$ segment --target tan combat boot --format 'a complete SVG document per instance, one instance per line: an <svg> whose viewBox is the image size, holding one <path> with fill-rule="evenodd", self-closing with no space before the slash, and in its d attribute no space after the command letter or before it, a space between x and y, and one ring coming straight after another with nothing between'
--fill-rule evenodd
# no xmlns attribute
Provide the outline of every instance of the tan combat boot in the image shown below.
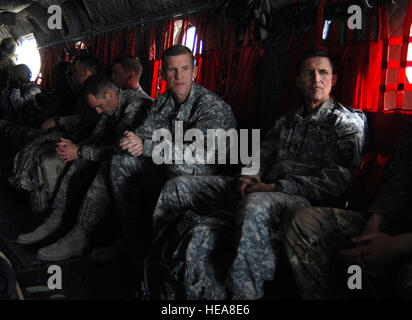
<svg viewBox="0 0 412 320"><path fill-rule="evenodd" d="M53 244L42 248L37 252L37 259L47 261L58 261L68 259L75 256L83 255L88 246L90 241L90 237L88 233L80 224L76 224L70 232Z"/></svg>
<svg viewBox="0 0 412 320"><path fill-rule="evenodd" d="M29 233L19 235L17 238L16 243L21 244L29 245L37 243L56 233L62 224L63 220L63 211L60 209L54 209L51 215L47 218L46 218L44 222L33 231Z"/></svg>

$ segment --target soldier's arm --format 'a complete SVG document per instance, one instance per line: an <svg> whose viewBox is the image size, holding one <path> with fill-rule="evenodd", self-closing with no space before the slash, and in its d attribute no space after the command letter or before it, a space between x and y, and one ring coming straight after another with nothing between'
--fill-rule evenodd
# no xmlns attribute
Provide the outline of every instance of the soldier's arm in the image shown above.
<svg viewBox="0 0 412 320"><path fill-rule="evenodd" d="M397 258L408 256L412 255L412 233L405 233L394 236L385 233L376 233L364 234L358 237L352 238L352 241L361 245L351 249L344 249L339 251L340 254L353 257L362 256L364 262L373 266L382 266L389 262L393 262Z"/></svg>
<svg viewBox="0 0 412 320"><path fill-rule="evenodd" d="M58 123L55 124L61 126L68 132L75 132L78 128L89 124L90 122L95 121L96 113L93 109L89 109L73 115L72 115L60 117L58 119Z"/></svg>
<svg viewBox="0 0 412 320"><path fill-rule="evenodd" d="M107 115L102 115L100 120L93 133L87 140L82 143L81 149L80 153L83 159L91 161L100 161L108 159L113 155L119 152L119 146L122 136L118 136L114 143L107 145L102 145L107 138L107 134L115 134L113 133L107 132ZM119 123L117 125L119 134L128 130L132 130L141 124L146 116L148 108L151 102L145 99L140 99L131 102L126 108Z"/></svg>
<svg viewBox="0 0 412 320"><path fill-rule="evenodd" d="M82 159L90 161L101 161L107 159L114 154L114 149L113 145L104 145L104 142L107 138L107 126L108 116L103 114L102 114L91 135L86 139L82 141L79 145L80 150L79 153Z"/></svg>
<svg viewBox="0 0 412 320"><path fill-rule="evenodd" d="M280 129L284 121L284 118L279 119L273 127L267 132L261 145L260 158L260 167L259 172L257 176L261 179L268 173L273 165L276 161L277 156L278 138L279 140Z"/></svg>
<svg viewBox="0 0 412 320"><path fill-rule="evenodd" d="M139 130L144 124L149 115L152 102L151 100L144 98L140 98L132 101L126 108L125 113L120 122L119 126L120 130L119 131L124 133L125 130L131 131L140 136L142 134ZM120 141L121 137L118 140ZM148 124L145 125L148 126Z"/></svg>

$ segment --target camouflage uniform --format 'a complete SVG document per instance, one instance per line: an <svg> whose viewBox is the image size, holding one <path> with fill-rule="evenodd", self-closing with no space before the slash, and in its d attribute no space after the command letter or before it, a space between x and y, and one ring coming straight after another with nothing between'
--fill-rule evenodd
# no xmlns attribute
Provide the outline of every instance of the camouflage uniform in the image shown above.
<svg viewBox="0 0 412 320"><path fill-rule="evenodd" d="M80 147L82 158L73 161L64 176L61 182L57 193L51 208L58 208L65 212L67 205L68 192L73 174L88 167L95 162L102 162L100 166L97 174L90 186L84 198L78 217L80 223L87 231L92 231L97 223L93 218L99 219L103 213L110 203L110 195L108 191L109 160L112 156L121 152L118 147L125 130L132 130L143 121L147 113L147 110L151 103L151 99L147 99L142 93L129 90L119 90L119 108L113 116L102 114L100 119L92 134L88 139L81 142Z"/></svg>
<svg viewBox="0 0 412 320"><path fill-rule="evenodd" d="M6 87L8 81L7 81L10 71L11 68L16 65L16 58L15 54L11 53L2 53L0 56L0 90Z"/></svg>
<svg viewBox="0 0 412 320"><path fill-rule="evenodd" d="M45 153L45 143L50 146L49 150L55 150L57 141L59 143L61 136L69 139L76 143L83 140L89 136L97 122L98 114L91 108L85 105L79 93L78 93L71 111L72 116L67 116L64 126L57 126L45 134L39 132L40 128L32 131L35 138L33 141L26 140L27 144L17 154L14 160L13 175L9 181L14 187L28 191L32 191L36 186L36 182L32 180L30 173L33 170L34 158L41 148Z"/></svg>
<svg viewBox="0 0 412 320"><path fill-rule="evenodd" d="M15 65L16 65L16 58L15 54L11 53L2 53L0 56L0 71L8 70Z"/></svg>
<svg viewBox="0 0 412 320"><path fill-rule="evenodd" d="M43 122L48 119L57 116L65 116L73 113L72 106L76 103L72 92L64 88L66 90L55 90L45 93L40 93L26 105L24 112L24 117L19 117L18 121L0 120L0 137L4 137L4 141L14 147L16 153L27 143L28 143L38 136L43 135L43 131L40 127Z"/></svg>
<svg viewBox="0 0 412 320"><path fill-rule="evenodd" d="M230 106L213 93L200 85L194 83L187 99L181 106L177 106L169 90L158 98L149 111L148 117L142 125L134 132L143 139L143 155L137 158L127 155L117 155L112 158L110 179L114 188L115 201L118 213L123 216L136 216L136 206L140 192L132 192L138 188L158 188L164 183L166 176L189 175L202 175L215 174L217 170L217 165L182 163L184 164L172 164L156 166L152 161L152 151L158 142L152 141L152 136L156 129L167 129L175 136L175 121L183 121L184 132L192 128L200 129L205 136L208 129L220 128L226 130L236 127L236 123ZM185 142L184 147L190 144ZM145 176L150 177L144 180Z"/></svg>
<svg viewBox="0 0 412 320"><path fill-rule="evenodd" d="M41 89L33 82L29 82L22 84L21 88L13 88L10 95L10 104L13 114L16 115L17 120L22 119L23 122L25 117L25 110L21 110L24 104L31 100L34 100L34 98L37 94L41 93Z"/></svg>
<svg viewBox="0 0 412 320"><path fill-rule="evenodd" d="M308 299L325 299L333 297L338 293L336 271L333 263L338 249L349 248L353 247L351 237L360 235L369 214L347 210L328 208L315 208L297 212L285 227L285 248L302 297ZM381 191L376 195L376 200L368 210L369 213L376 212L384 216L385 220L384 232L396 233L412 231L412 119L410 119L405 130L396 145L396 150L385 174ZM398 293L405 298L412 298L412 264L410 260L405 263L399 276L397 285ZM402 231L401 225L405 226Z"/></svg>
<svg viewBox="0 0 412 320"><path fill-rule="evenodd" d="M153 98L152 98L145 92L141 86L138 86L140 87L135 90L133 90L135 94L136 97L139 98L145 99L153 101Z"/></svg>
<svg viewBox="0 0 412 320"><path fill-rule="evenodd" d="M353 174L359 167L366 137L366 120L362 112L350 110L330 98L314 114L303 117L303 107L280 118L266 136L261 147L261 167L258 175L264 183L275 183L275 192L258 192L249 194L242 199L233 203L236 221L236 232L235 236L236 254L225 283L235 299L260 299L263 295L263 282L273 280L281 236L281 226L280 221L285 220L284 216L297 207L308 206L321 203L335 203L343 193L348 185ZM227 177L181 177L169 180L162 191L153 216L155 232L174 216L189 210L207 214L235 199L235 179ZM218 300L225 297L212 297Z"/></svg>
<svg viewBox="0 0 412 320"><path fill-rule="evenodd" d="M11 159L27 144L34 140L36 137L44 136L44 132L40 127L44 121L55 116L63 116L74 113L75 97L71 91L64 88L62 88L48 93L41 93L36 95L35 98L24 104L23 112L19 113L17 121L0 120L0 138L2 143L7 146L7 156Z"/></svg>
<svg viewBox="0 0 412 320"><path fill-rule="evenodd" d="M41 89L37 85L32 82L22 83L18 88L13 88L10 90L4 90L3 93L7 98L3 97L2 102L4 120L0 120L0 137L5 141L1 141L8 147L10 156L15 155L25 142L26 135L21 133L22 130L18 124L24 123L24 121L29 120L29 115L25 110L30 110L37 94L41 93ZM31 136L32 132L26 128L22 131L28 132L26 136Z"/></svg>

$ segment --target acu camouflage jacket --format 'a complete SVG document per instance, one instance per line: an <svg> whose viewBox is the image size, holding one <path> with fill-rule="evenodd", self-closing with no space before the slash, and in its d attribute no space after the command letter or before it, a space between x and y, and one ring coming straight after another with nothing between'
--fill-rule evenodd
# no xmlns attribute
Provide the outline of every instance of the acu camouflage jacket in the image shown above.
<svg viewBox="0 0 412 320"><path fill-rule="evenodd" d="M193 82L193 84L187 100L178 107L169 89L157 99L149 111L148 116L142 126L137 129L135 133L144 140L143 151L143 156L148 157L152 157L152 153L155 146L160 143L152 140L153 133L158 129L166 129L175 137L176 121L183 121L183 134L188 130L194 128L201 130L205 137L208 129L219 129L228 130L234 128L235 130L237 124L230 106L222 100L215 94L207 89ZM168 175L175 176L184 174L195 175L217 174L217 165L199 164L192 164L184 162L183 164L177 164L175 163L167 165ZM188 146L191 142L185 142L183 148ZM175 153L172 158L175 159Z"/></svg>
<svg viewBox="0 0 412 320"><path fill-rule="evenodd" d="M80 143L82 159L92 161L100 161L105 160L116 153L120 153L119 144L125 130L132 131L142 123L152 102L151 98L144 94L143 90L139 91L125 90L119 90L119 109L112 115L101 114L98 122L91 135L85 140Z"/></svg>
<svg viewBox="0 0 412 320"><path fill-rule="evenodd" d="M274 183L277 191L281 191L289 194L302 196L308 200L314 205L331 205L336 204L348 186L355 171L359 168L364 150L367 137L367 123L365 115L361 111L350 109L337 102L331 97L318 108L315 112L304 117L304 107L302 106L296 111L290 112L279 119L265 137L261 149L261 167L258 175L265 183Z"/></svg>

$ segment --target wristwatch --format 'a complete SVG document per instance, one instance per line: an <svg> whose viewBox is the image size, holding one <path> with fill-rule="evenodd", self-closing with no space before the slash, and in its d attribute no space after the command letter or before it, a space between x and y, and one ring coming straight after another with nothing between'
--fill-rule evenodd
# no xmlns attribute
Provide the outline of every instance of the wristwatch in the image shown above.
<svg viewBox="0 0 412 320"><path fill-rule="evenodd" d="M80 145L77 152L78 157L81 158L82 158L82 154L81 151L82 147Z"/></svg>

